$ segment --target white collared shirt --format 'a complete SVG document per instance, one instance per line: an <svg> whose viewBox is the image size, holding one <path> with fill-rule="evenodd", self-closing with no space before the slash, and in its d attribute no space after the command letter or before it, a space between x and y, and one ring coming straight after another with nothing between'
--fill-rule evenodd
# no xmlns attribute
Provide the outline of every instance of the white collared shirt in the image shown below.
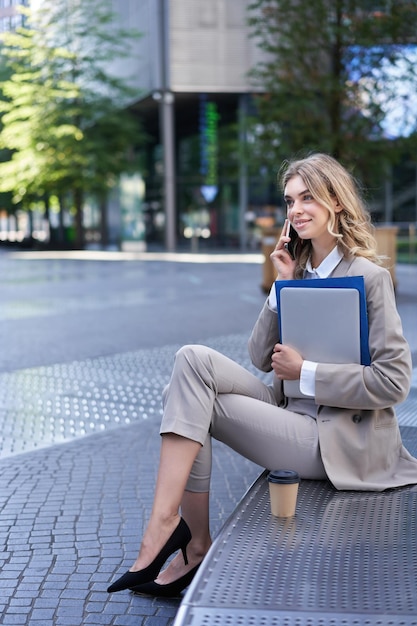
<svg viewBox="0 0 417 626"><path fill-rule="evenodd" d="M336 245L329 254L325 258L317 268L312 268L311 263L310 257L307 262L305 271L304 278L328 278L337 266L343 257L343 256L338 247Z"/></svg>
<svg viewBox="0 0 417 626"><path fill-rule="evenodd" d="M325 258L317 268L312 267L310 257L307 262L304 277L305 279L328 278L340 262L343 256L338 247L336 245L331 252ZM318 363L304 360L301 370L300 379L300 389L303 394L311 397L315 397L315 374ZM275 285L273 283L268 299L268 306L272 311L277 311L277 303Z"/></svg>

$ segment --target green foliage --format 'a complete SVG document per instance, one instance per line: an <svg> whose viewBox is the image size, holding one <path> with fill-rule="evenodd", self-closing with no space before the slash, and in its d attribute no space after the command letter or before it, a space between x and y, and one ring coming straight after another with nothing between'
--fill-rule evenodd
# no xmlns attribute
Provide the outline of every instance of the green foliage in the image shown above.
<svg viewBox="0 0 417 626"><path fill-rule="evenodd" d="M0 147L11 152L11 159L0 164L0 192L12 191L15 202L23 202L35 195L73 193L79 204L86 193L104 194L114 184L121 173L135 168L137 164L133 158L132 143L144 140L135 117L129 113L128 104L137 95L126 80L113 75L109 69L113 60L128 55L130 44L138 34L121 28L117 25L109 0L44 0L40 11L23 10L27 16L26 26L4 36L1 67L9 68L10 76L1 81L0 115L3 127L0 134Z"/></svg>
<svg viewBox="0 0 417 626"><path fill-rule="evenodd" d="M249 6L249 24L254 38L265 54L265 59L253 69L252 78L257 91L257 118L253 120L251 136L258 161L271 165L297 154L313 150L328 152L340 158L366 180L371 180L375 171L380 172L388 161L395 159L397 147L403 149L404 139L389 140L383 130L384 107L398 96L395 90L399 84L390 80L392 68L401 68L405 79L415 91L417 78L415 65L406 54L408 45L416 41L417 25L417 0L378 3L384 10L371 10L372 1L365 3L361 0L315 0L311 2L299 2L292 0L255 0ZM415 139L416 112L410 108L410 121L414 126L411 141Z"/></svg>

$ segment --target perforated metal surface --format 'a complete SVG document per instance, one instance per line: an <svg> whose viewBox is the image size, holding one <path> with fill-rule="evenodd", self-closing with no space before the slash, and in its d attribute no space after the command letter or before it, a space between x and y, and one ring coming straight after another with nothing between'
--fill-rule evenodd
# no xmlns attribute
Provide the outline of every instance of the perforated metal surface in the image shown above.
<svg viewBox="0 0 417 626"><path fill-rule="evenodd" d="M180 345L170 345L162 348L141 350L109 356L33 368L0 374L0 458L41 448L139 422L146 419L155 419L159 425L162 413L161 394L170 377L175 353ZM246 348L248 336L242 334L208 339L208 344L239 362L252 371L257 372L250 362ZM262 375L266 381L270 375Z"/></svg>
<svg viewBox="0 0 417 626"><path fill-rule="evenodd" d="M115 355L21 370L0 374L0 458L48 446L134 423L146 419L156 419L159 423L162 413L161 396L162 390L169 380L175 353L180 345L170 345L162 348L139 350ZM271 374L262 374L251 365L247 350L248 334L238 334L209 339L205 342L241 364L266 382L270 382ZM406 426L417 426L417 369L414 369L413 387L408 400L396 408L399 424Z"/></svg>
<svg viewBox="0 0 417 626"><path fill-rule="evenodd" d="M175 626L247 625L330 626L359 624L373 626L417 626L417 485L380 493L335 491L327 482L303 480L300 486L296 516L287 520L275 518L270 514L268 488L264 473L249 491L216 540L201 570L186 594L175 622ZM417 451L417 429L406 426L403 430L404 442L414 455Z"/></svg>
<svg viewBox="0 0 417 626"><path fill-rule="evenodd" d="M413 386L406 401L400 405L396 407L396 412L399 423L404 426L413 426L417 427L417 368L414 368L413 373Z"/></svg>
<svg viewBox="0 0 417 626"><path fill-rule="evenodd" d="M293 615L280 611L270 613L264 610L254 610L246 612L230 609L206 610L199 608L194 609L192 614L184 616L185 610L181 606L173 625L182 624L189 626L296 626L408 626L414 626L417 622L416 620L409 621L387 615L377 616L358 616L334 613L329 617L321 614L313 615L309 613Z"/></svg>

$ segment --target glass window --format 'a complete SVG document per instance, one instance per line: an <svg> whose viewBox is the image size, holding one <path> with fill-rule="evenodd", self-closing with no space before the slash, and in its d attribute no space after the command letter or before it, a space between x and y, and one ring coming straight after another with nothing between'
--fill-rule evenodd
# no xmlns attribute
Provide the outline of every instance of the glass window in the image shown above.
<svg viewBox="0 0 417 626"><path fill-rule="evenodd" d="M225 5L226 13L226 23L228 27L233 28L242 28L246 25L247 9L246 5L239 0L228 0Z"/></svg>
<svg viewBox="0 0 417 626"><path fill-rule="evenodd" d="M217 11L217 3L211 3L206 0L200 0L200 5L198 11L198 17L199 25L203 27L216 27L218 18Z"/></svg>

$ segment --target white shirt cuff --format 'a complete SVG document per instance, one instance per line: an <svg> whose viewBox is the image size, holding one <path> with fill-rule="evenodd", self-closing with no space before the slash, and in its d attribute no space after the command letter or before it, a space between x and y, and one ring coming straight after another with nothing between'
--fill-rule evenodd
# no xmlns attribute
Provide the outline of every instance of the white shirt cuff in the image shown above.
<svg viewBox="0 0 417 626"><path fill-rule="evenodd" d="M315 375L318 363L313 362L304 360L301 370L300 379L300 390L305 396L315 397Z"/></svg>
<svg viewBox="0 0 417 626"><path fill-rule="evenodd" d="M276 292L275 281L272 285L269 295L268 300L268 305L269 309L276 312L277 310L277 301Z"/></svg>

